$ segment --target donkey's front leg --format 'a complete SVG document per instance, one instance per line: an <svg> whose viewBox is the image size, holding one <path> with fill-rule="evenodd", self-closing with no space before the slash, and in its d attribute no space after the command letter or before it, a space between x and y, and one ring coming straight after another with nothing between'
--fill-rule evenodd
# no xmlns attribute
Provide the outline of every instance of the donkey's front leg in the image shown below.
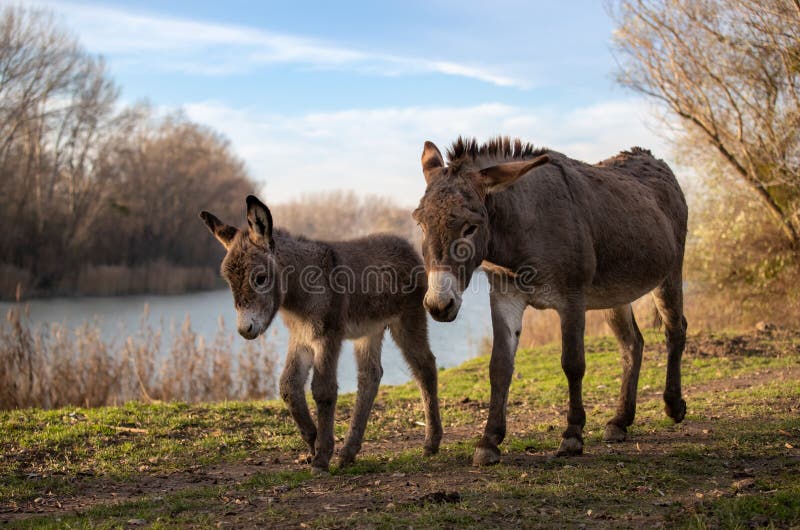
<svg viewBox="0 0 800 530"><path fill-rule="evenodd" d="M498 447L505 437L506 431L506 411L508 394L514 368L515 355L519 340L522 318L526 303L520 294L503 292L493 288L490 297L491 312L493 329L493 343L490 364L490 379L491 389L489 413L483 436L476 448L473 458L473 466L490 465L499 463L501 454Z"/></svg>
<svg viewBox="0 0 800 530"><path fill-rule="evenodd" d="M305 345L299 344L290 339L290 345L286 360L284 369L280 378L280 395L287 406L291 415L299 428L301 436L309 447L312 454L314 454L317 431L315 424L312 418L307 404L305 392L305 384L313 362L313 351Z"/></svg>
<svg viewBox="0 0 800 530"><path fill-rule="evenodd" d="M312 474L326 473L334 450L334 430L335 408L338 394L337 373L338 359L341 347L341 339L324 338L317 341L314 346L314 353L313 376L311 387L313 397L317 407L317 434L315 446L315 453L312 463Z"/></svg>
<svg viewBox="0 0 800 530"><path fill-rule="evenodd" d="M583 453L583 444L582 431L585 424L585 413L582 401L582 381L585 371L584 334L585 322L585 303L582 296L577 294L567 298L565 305L559 310L561 322L562 342L562 367L567 377L569 390L569 410L567 415L568 425L562 436L562 441L556 455L561 456L578 455Z"/></svg>

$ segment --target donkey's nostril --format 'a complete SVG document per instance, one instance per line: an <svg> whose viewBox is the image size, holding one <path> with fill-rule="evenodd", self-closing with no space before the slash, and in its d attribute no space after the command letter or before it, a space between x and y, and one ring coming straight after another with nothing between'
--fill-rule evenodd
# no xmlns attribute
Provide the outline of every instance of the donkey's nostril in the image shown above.
<svg viewBox="0 0 800 530"><path fill-rule="evenodd" d="M253 329L253 325L252 323L248 326L247 331L249 333L251 333Z"/></svg>
<svg viewBox="0 0 800 530"><path fill-rule="evenodd" d="M445 307L442 311L442 312L446 312L450 310L453 306L455 302L455 298L451 297L448 304Z"/></svg>

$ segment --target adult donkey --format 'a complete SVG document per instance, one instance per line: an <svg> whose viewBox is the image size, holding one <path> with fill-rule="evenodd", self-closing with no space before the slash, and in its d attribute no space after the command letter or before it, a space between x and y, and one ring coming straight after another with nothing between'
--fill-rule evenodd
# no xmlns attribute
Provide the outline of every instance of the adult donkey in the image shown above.
<svg viewBox="0 0 800 530"><path fill-rule="evenodd" d="M420 258L407 241L395 236L376 234L352 241L324 242L295 237L281 229L273 229L272 215L266 205L252 195L246 199L248 229L240 230L224 223L207 211L200 214L210 230L227 250L220 270L231 288L238 316L238 331L245 339L254 339L266 330L279 310L289 331L289 349L280 381L280 393L313 455L312 472L318 473L327 471L334 447L334 415L338 389L336 375L342 339L354 339L358 378L357 395L348 435L339 457L340 466L351 464L360 449L365 427L383 372L381 365L381 346L385 329L389 328L421 390L426 417L425 454L437 453L442 434L437 395L437 375L435 359L429 347L426 316L422 304L426 286ZM310 389L317 406L317 424L311 417L305 397L305 384L310 370L314 372Z"/></svg>
<svg viewBox="0 0 800 530"><path fill-rule="evenodd" d="M562 364L569 386L568 422L557 455L582 454L585 413L582 401L582 380L585 372L584 323L586 309L606 309L607 320L620 344L623 368L622 386L616 414L606 425L604 440L623 441L634 417L643 343L630 303L651 290L666 330L668 357L665 395L666 414L678 423L685 417L686 405L681 396L680 361L685 344L686 321L683 315L682 268L688 212L683 194L669 166L638 147L591 166L555 152L501 137L484 144L459 138L448 151L448 166L434 143L425 142L421 165L428 187L413 215L424 230L423 255L429 285L423 304L438 321L452 321L459 311L462 295L475 268L482 264L489 274L493 343L490 365L491 395L487 425L473 457L475 466L500 462L499 445L505 437L507 399L525 306L555 309L561 318Z"/></svg>

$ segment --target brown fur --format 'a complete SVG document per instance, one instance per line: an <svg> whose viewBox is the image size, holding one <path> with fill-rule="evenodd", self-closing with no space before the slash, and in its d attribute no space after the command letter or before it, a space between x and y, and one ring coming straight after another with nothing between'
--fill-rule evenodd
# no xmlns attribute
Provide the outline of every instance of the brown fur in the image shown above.
<svg viewBox="0 0 800 530"><path fill-rule="evenodd" d="M669 167L646 150L637 147L592 166L551 150L535 149L529 144L501 137L483 145L459 138L449 151L447 167L435 145L426 142L422 158L423 170L428 186L414 215L424 229L423 255L430 282L424 305L437 320L450 321L457 315L462 293L475 269L484 262L492 284L491 303L494 338L490 368L491 398L488 422L474 457L475 465L497 463L506 427L506 404L524 307L553 308L560 314L562 334L562 365L569 383L569 414L559 454L578 454L583 450L582 430L585 422L581 385L585 369L583 342L585 310L606 309L609 323L618 340L623 358L623 377L618 410L606 429L606 440L622 440L635 415L636 393L643 343L629 303L651 290L665 326L669 356L664 397L667 414L677 422L683 419L686 408L680 385L680 361L685 341L686 321L683 315L682 269L687 223L687 207L682 191Z"/></svg>
<svg viewBox="0 0 800 530"><path fill-rule="evenodd" d="M251 195L247 200L249 229L238 230L223 223L207 212L200 213L209 228L228 250L221 267L222 274L230 285L239 317L239 331L245 338L252 339L265 331L278 311L290 332L289 350L280 383L280 392L312 453L312 471L327 471L334 446L334 413L337 396L336 371L341 344L344 339L354 339L358 374L358 392L348 435L340 454L340 465L351 464L360 448L366 424L383 372L380 360L382 337L387 326L404 356L421 390L426 417L425 453L437 453L442 433L438 407L436 362L428 343L426 316L421 303L426 287L420 258L407 241L392 235L373 235L352 241L324 242L295 237L280 229L272 230L272 219L268 208ZM310 389L317 406L317 423L313 421L306 402L304 386L310 371L314 371Z"/></svg>

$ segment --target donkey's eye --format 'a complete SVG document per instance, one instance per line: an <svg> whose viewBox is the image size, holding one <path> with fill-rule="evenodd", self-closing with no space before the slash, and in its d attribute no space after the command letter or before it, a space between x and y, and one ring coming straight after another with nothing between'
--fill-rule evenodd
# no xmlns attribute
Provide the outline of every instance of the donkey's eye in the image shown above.
<svg viewBox="0 0 800 530"><path fill-rule="evenodd" d="M256 285L258 286L262 286L266 284L267 279L267 275L264 273L260 273L255 276L254 280Z"/></svg>
<svg viewBox="0 0 800 530"><path fill-rule="evenodd" d="M474 225L468 225L463 231L462 235L465 237L469 236L475 233L475 232L478 226L473 224Z"/></svg>

